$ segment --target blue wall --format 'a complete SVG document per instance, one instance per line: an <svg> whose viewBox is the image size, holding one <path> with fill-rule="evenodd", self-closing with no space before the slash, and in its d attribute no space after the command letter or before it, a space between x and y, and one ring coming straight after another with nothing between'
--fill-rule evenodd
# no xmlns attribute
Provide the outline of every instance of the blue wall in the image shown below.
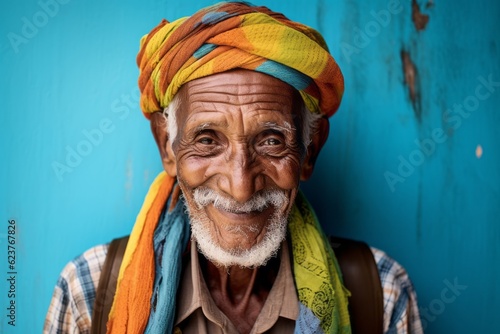
<svg viewBox="0 0 500 334"><path fill-rule="evenodd" d="M319 0L276 2L269 0L260 3L321 30L346 77L346 94L340 110L332 120L331 134L312 181L303 185L328 232L365 240L386 251L406 266L417 288L427 333L491 333L499 329L500 289L497 282L500 274L500 138L499 1L406 1ZM212 1L128 1L27 0L2 3L0 14L1 57L0 172L0 333L40 333L57 275L70 259L93 245L129 233L148 186L161 167L147 123L139 111L135 58L140 38L164 17L171 20L188 14ZM9 219L16 222L16 328L7 324L9 282L7 250ZM456 290L444 290L454 284Z"/></svg>

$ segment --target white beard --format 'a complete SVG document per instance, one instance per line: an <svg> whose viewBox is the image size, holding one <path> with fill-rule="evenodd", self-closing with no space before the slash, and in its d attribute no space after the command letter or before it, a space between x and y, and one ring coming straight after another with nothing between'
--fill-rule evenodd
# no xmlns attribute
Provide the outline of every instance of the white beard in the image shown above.
<svg viewBox="0 0 500 334"><path fill-rule="evenodd" d="M252 268L265 265L270 258L276 255L279 248L286 235L287 229L287 212L280 212L279 209L287 206L288 202L284 192L275 190L268 191L261 194L258 193L245 203L240 204L232 199L221 196L217 192L207 188L196 188L193 192L194 200L197 208L189 209L189 205L186 205L190 218L192 234L198 245L199 251L208 259L216 264L226 267L236 266ZM249 249L235 248L227 250L221 247L214 239L210 231L210 227L213 223L202 208L210 204L214 205L217 208L231 212L238 213L257 211L261 211L270 206L274 206L276 210L269 219L263 240ZM251 231L258 228L250 226L251 227L244 227ZM243 231L243 227L236 227L237 230Z"/></svg>

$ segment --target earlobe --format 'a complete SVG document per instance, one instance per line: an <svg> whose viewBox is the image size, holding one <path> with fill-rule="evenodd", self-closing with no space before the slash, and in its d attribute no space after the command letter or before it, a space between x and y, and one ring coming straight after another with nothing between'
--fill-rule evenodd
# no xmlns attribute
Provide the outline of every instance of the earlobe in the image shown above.
<svg viewBox="0 0 500 334"><path fill-rule="evenodd" d="M318 120L317 129L313 134L311 138L311 142L308 147L307 151L306 156L302 165L301 173L300 177L301 181L308 180L312 175L317 158L328 137L329 133L329 121L327 117L323 117Z"/></svg>
<svg viewBox="0 0 500 334"><path fill-rule="evenodd" d="M161 112L156 112L151 115L150 119L151 125L151 129L161 157L163 166L168 175L172 176L176 176L176 163L172 149L169 140L167 129L167 125L166 120L164 116Z"/></svg>

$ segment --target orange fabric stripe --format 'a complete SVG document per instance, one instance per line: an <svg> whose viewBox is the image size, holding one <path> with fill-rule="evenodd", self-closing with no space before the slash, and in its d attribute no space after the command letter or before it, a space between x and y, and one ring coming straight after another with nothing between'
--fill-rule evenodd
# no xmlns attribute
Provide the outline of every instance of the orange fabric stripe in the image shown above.
<svg viewBox="0 0 500 334"><path fill-rule="evenodd" d="M115 334L132 333L143 333L146 327L150 311L150 301L152 294L155 272L155 268L153 242L153 235L164 206L172 190L175 180L174 178L167 175L163 180L150 208L149 209L145 221L144 227L140 233L138 241L136 245L130 243L127 247L137 246L132 251L132 256L130 262L124 271L122 280L118 282L118 286L109 320L107 326L107 333Z"/></svg>

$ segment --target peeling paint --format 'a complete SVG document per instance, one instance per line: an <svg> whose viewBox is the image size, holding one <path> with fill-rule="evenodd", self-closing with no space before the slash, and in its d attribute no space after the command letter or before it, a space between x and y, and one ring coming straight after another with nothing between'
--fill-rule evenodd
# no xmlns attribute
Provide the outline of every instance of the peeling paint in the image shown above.
<svg viewBox="0 0 500 334"><path fill-rule="evenodd" d="M409 96L417 119L420 123L421 119L420 95L418 81L418 72L416 67L410 56L409 52L402 50L401 53L401 58L403 69L404 82L408 88L409 92Z"/></svg>
<svg viewBox="0 0 500 334"><path fill-rule="evenodd" d="M477 145L475 152L476 157L479 159L482 157L483 153L483 149L481 145Z"/></svg>
<svg viewBox="0 0 500 334"><path fill-rule="evenodd" d="M419 4L418 4L416 0L412 0L412 21L414 22L415 28L419 31L425 29L429 21L429 16L425 14L421 13ZM427 5L428 6L432 6L434 2L430 1Z"/></svg>

